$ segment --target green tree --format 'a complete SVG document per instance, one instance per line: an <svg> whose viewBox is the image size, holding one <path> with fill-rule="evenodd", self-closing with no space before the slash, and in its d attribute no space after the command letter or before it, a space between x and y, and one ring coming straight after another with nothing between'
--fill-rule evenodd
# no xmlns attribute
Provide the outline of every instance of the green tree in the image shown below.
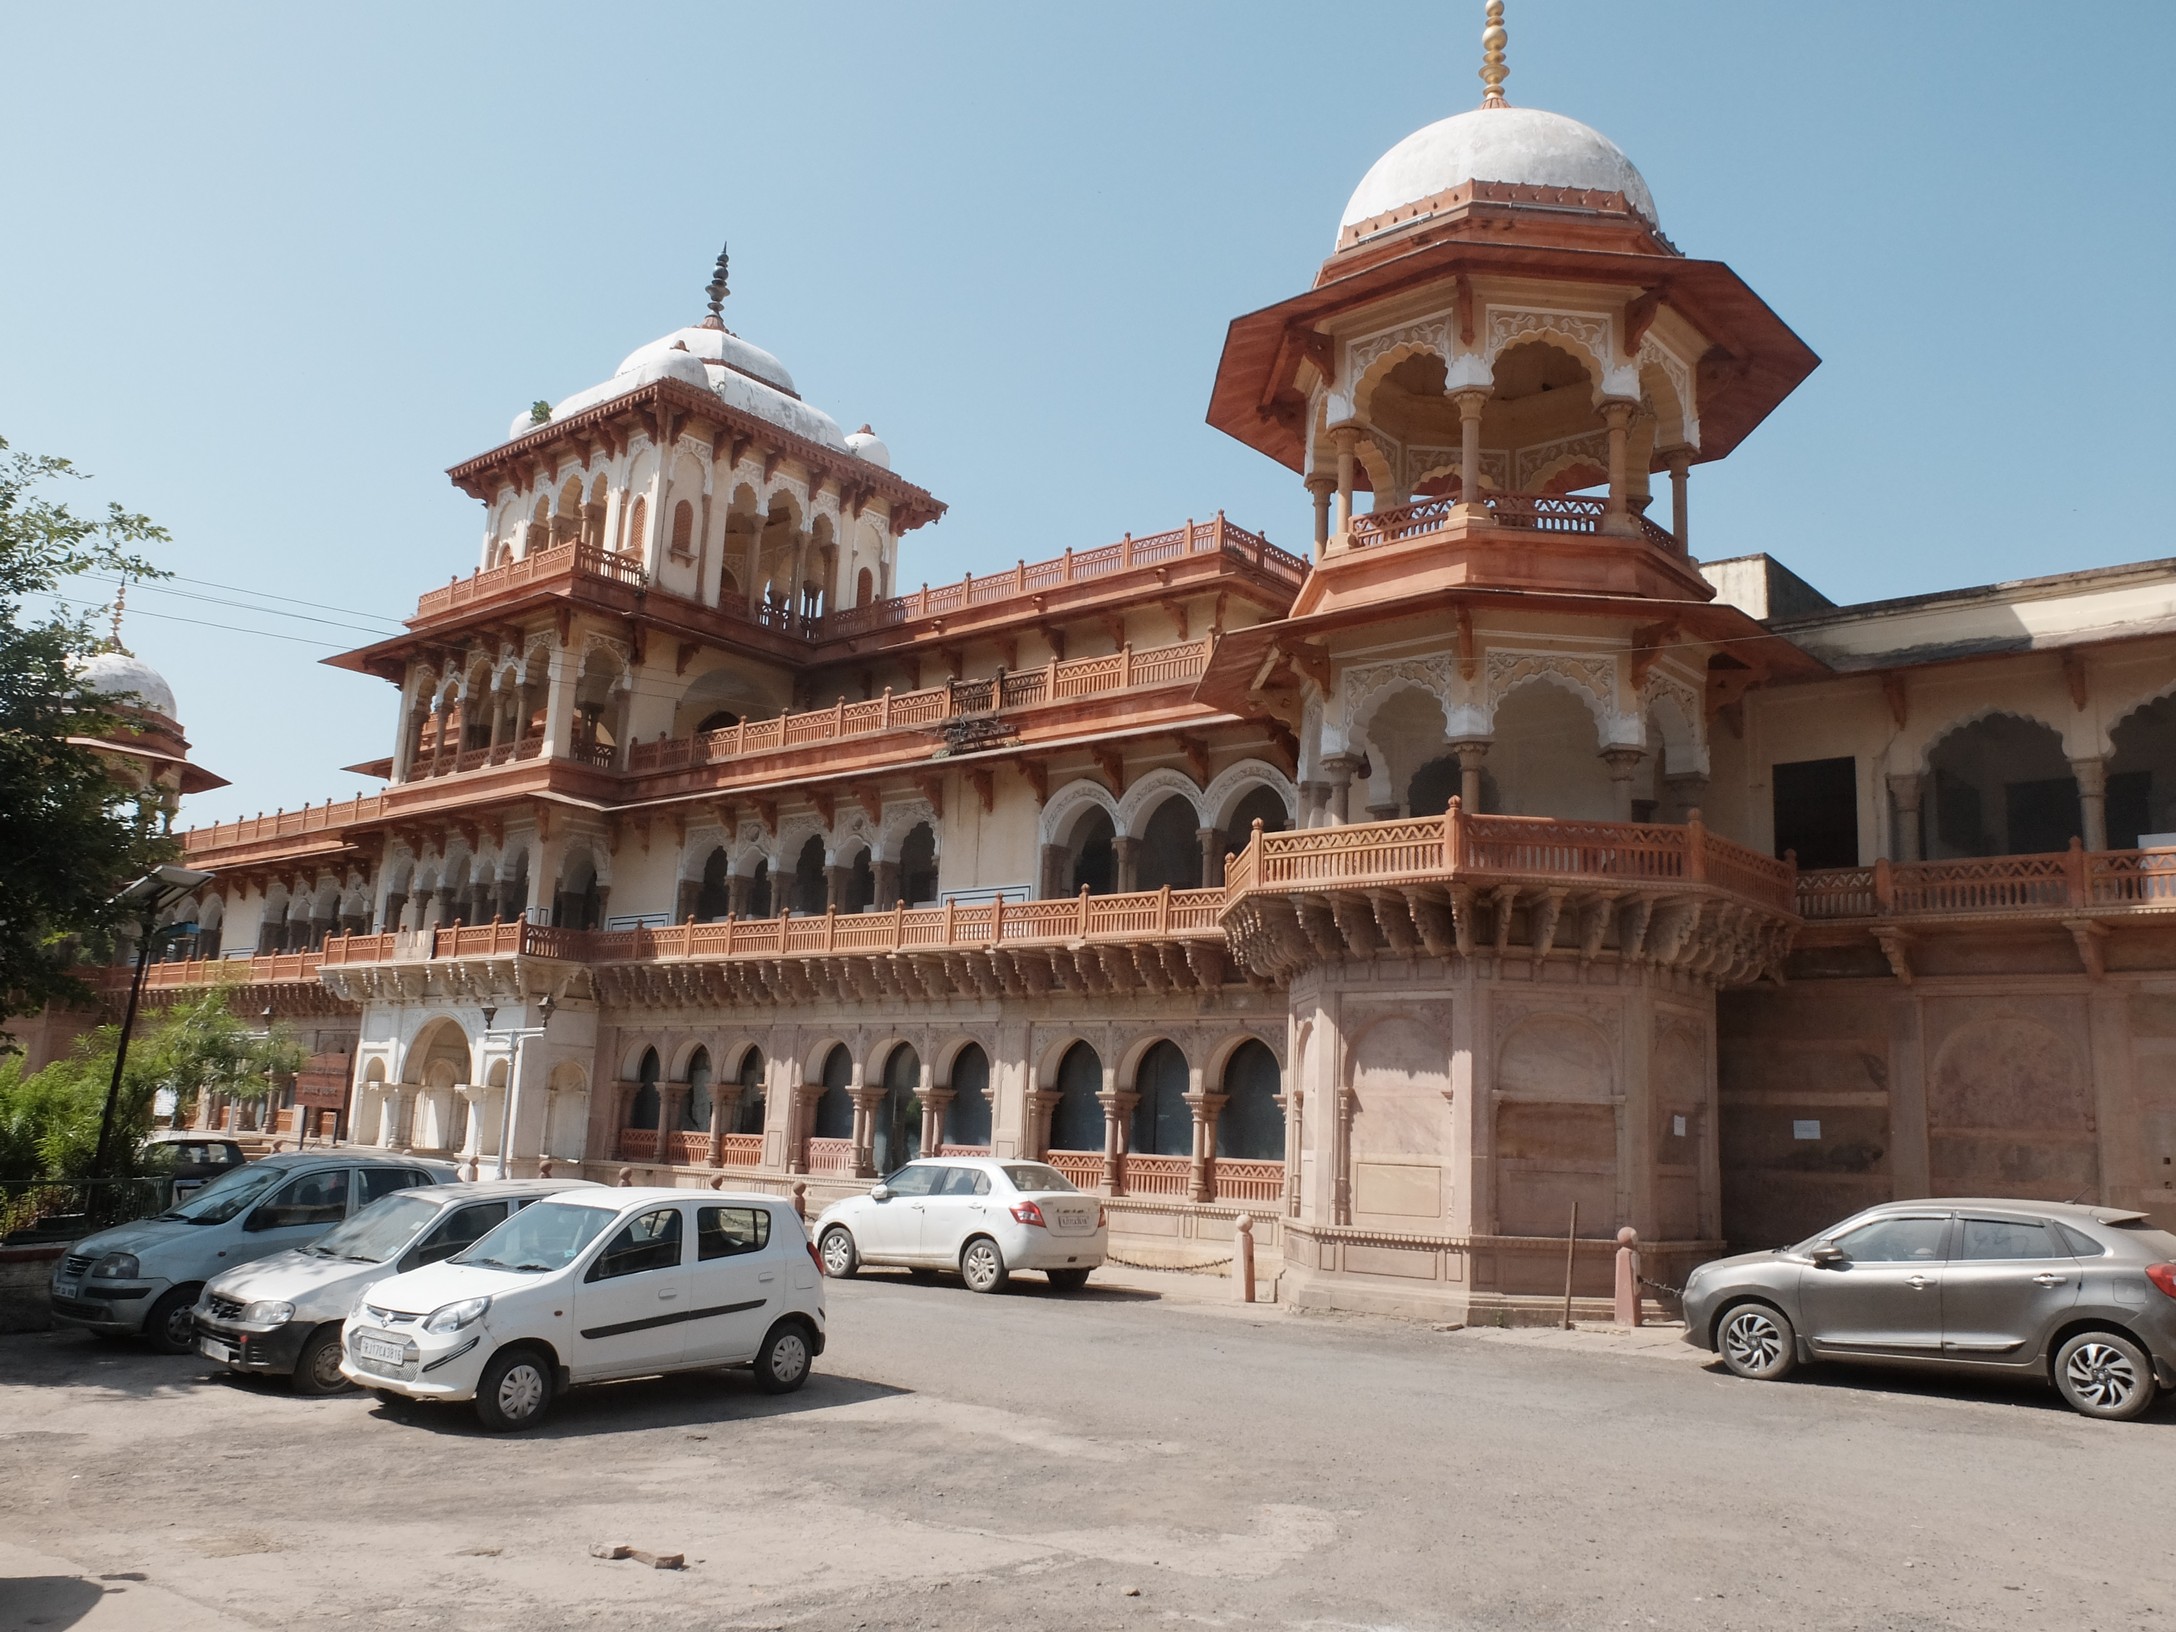
<svg viewBox="0 0 2176 1632"><path fill-rule="evenodd" d="M204 1094L221 1093L247 1101L266 1098L278 1076L292 1074L304 1062L304 1050L284 1027L274 1026L269 1035L254 1029L232 1011L233 986L213 987L143 1024L131 1043L116 1109L114 1147L120 1154L117 1177L152 1123L155 1097L162 1087L174 1090L178 1120L185 1120ZM85 1034L67 1056L34 1073L24 1074L20 1057L0 1063L0 1179L77 1181L89 1176L118 1039L118 1026L104 1025Z"/></svg>
<svg viewBox="0 0 2176 1632"><path fill-rule="evenodd" d="M16 452L0 437L0 859L0 1022L54 1001L84 1002L90 994L73 972L79 937L94 936L114 922L109 900L120 886L172 852L171 841L155 830L154 809L121 783L95 753L67 740L115 730L118 722L75 681L75 666L99 645L88 617L58 609L39 617L25 605L30 598L55 594L72 575L96 571L144 578L161 576L138 552L169 537L148 519L110 504L102 515L78 514L51 490L82 475L65 459Z"/></svg>

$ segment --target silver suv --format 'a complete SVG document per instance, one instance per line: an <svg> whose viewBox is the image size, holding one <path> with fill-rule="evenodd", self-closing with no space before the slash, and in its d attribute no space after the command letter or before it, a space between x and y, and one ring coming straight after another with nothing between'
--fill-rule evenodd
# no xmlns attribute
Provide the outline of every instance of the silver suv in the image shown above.
<svg viewBox="0 0 2176 1632"><path fill-rule="evenodd" d="M2144 1213L2106 1207L2029 1201L1944 1198L1877 1205L1796 1246L1722 1259L1695 1268L1684 1290L1688 1342L1716 1352L1739 1377L1774 1381L1805 1360L1849 1360L2045 1378L2082 1414L2113 1420L2135 1418L2150 1408L2158 1388L2176 1388L2176 1236L2155 1227Z"/></svg>

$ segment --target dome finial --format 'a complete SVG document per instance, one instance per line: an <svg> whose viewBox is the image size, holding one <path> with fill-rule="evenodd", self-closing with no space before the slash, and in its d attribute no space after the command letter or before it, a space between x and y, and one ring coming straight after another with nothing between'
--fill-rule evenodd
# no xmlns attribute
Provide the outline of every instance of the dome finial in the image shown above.
<svg viewBox="0 0 2176 1632"><path fill-rule="evenodd" d="M105 649L113 652L130 655L121 640L121 627L125 606L127 578L120 579L112 609L109 637Z"/></svg>
<svg viewBox="0 0 2176 1632"><path fill-rule="evenodd" d="M728 295L729 245L722 247L715 264L712 279L706 287L708 299L708 316L703 326L723 328L722 305Z"/></svg>
<svg viewBox="0 0 2176 1632"><path fill-rule="evenodd" d="M1487 0L1483 35L1484 61L1479 73L1486 89L1481 107L1499 109L1508 106L1501 89L1508 72L1505 60L1505 49L1508 35L1503 23L1504 11L1503 0Z"/></svg>

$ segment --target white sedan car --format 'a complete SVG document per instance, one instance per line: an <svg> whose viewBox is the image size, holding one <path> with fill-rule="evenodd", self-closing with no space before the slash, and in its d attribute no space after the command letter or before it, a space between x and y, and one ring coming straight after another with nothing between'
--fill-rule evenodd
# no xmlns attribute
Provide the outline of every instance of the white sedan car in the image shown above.
<svg viewBox="0 0 2176 1632"><path fill-rule="evenodd" d="M814 1230L824 1270L833 1277L851 1276L861 1264L898 1265L917 1270L958 1269L971 1291L999 1291L1014 1270L1041 1270L1055 1288L1078 1289L1107 1255L1107 1215L1099 1199L1079 1191L1053 1167L1035 1160L961 1157L912 1160L864 1195L841 1200L822 1212Z"/></svg>

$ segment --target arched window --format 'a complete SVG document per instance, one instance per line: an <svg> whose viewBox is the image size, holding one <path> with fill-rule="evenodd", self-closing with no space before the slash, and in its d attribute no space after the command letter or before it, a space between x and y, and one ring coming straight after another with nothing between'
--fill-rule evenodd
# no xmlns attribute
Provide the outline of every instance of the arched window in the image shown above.
<svg viewBox="0 0 2176 1632"><path fill-rule="evenodd" d="M712 1118L713 1106L711 1061L706 1049L698 1048L690 1059L687 1071L688 1093L683 1111L683 1127L690 1130L708 1131Z"/></svg>
<svg viewBox="0 0 2176 1632"><path fill-rule="evenodd" d="M639 496L633 501L623 545L623 553L638 556L643 555L647 522L646 499Z"/></svg>
<svg viewBox="0 0 2176 1632"><path fill-rule="evenodd" d="M1192 1155L1192 1110L1184 1097L1188 1088L1189 1068L1181 1051L1169 1041L1158 1041L1143 1057L1135 1074L1136 1100L1132 1148L1144 1154Z"/></svg>
<svg viewBox="0 0 2176 1632"><path fill-rule="evenodd" d="M1098 806L1088 811L1076 825L1070 845L1071 863L1064 890L1064 894L1077 895L1084 887L1090 894L1106 894L1114 891L1116 879L1115 830L1110 815Z"/></svg>
<svg viewBox="0 0 2176 1632"><path fill-rule="evenodd" d="M875 884L869 852L865 848L856 857L847 874L844 899L840 904L840 911L857 913L865 911L874 904Z"/></svg>
<svg viewBox="0 0 2176 1632"><path fill-rule="evenodd" d="M968 1044L953 1062L951 1073L952 1098L946 1106L942 1134L944 1147L989 1148L991 1136L991 1109L988 1093L990 1066L988 1056L978 1044Z"/></svg>
<svg viewBox="0 0 2176 1632"><path fill-rule="evenodd" d="M760 919L772 917L774 910L772 882L769 863L766 859L758 862L750 878L747 914L750 918Z"/></svg>
<svg viewBox="0 0 2176 1632"><path fill-rule="evenodd" d="M2137 848L2143 835L2176 831L2176 697L2164 697L2144 705L2124 717L2109 733L2114 752L2109 762L2106 784L2107 842L2112 849Z"/></svg>
<svg viewBox="0 0 2176 1632"><path fill-rule="evenodd" d="M1289 827L1291 818L1282 796L1274 787L1258 785L1246 794L1234 808L1223 836L1223 849L1230 854L1240 854L1251 840L1253 823L1260 819L1265 832L1283 832Z"/></svg>
<svg viewBox="0 0 2176 1632"><path fill-rule="evenodd" d="M879 1173L890 1173L920 1154L921 1105L919 1095L921 1067L917 1053L910 1045L900 1044L888 1055L883 1074L884 1097L880 1103L873 1130L873 1161Z"/></svg>
<svg viewBox="0 0 2176 1632"><path fill-rule="evenodd" d="M899 866L899 890L902 899L910 906L934 902L939 898L938 869L934 834L930 824L923 821L910 829L901 844ZM877 903L885 907L891 903Z"/></svg>
<svg viewBox="0 0 2176 1632"><path fill-rule="evenodd" d="M1216 1155L1236 1159L1283 1160L1285 1153L1285 1115L1279 1100L1281 1083L1279 1067L1272 1051L1260 1041L1249 1039L1236 1049L1224 1068L1222 1090L1226 1100L1218 1117Z"/></svg>
<svg viewBox="0 0 2176 1632"><path fill-rule="evenodd" d="M824 844L820 837L812 835L803 845L796 860L790 905L791 911L809 915L820 915L825 911L827 894Z"/></svg>
<svg viewBox="0 0 2176 1632"><path fill-rule="evenodd" d="M830 1139L851 1139L853 1132L853 1104L849 1089L852 1067L851 1057L844 1045L835 1045L826 1057L821 1074L823 1089L816 1103L812 1133L814 1137Z"/></svg>
<svg viewBox="0 0 2176 1632"><path fill-rule="evenodd" d="M1143 890L1200 888L1202 853L1194 808L1188 799L1174 794L1159 805L1141 832L1136 868L1136 887Z"/></svg>
<svg viewBox="0 0 2176 1632"><path fill-rule="evenodd" d="M745 1135L763 1134L766 1111L764 1088L764 1058L760 1050L751 1047L743 1058L738 1077L740 1088L733 1126L727 1131Z"/></svg>
<svg viewBox="0 0 2176 1632"><path fill-rule="evenodd" d="M1944 736L1930 752L1931 786L1921 808L1929 842L1924 853L1931 859L2044 853L2063 850L2083 829L2079 788L2057 731L2040 721L2000 713L1979 719Z"/></svg>
<svg viewBox="0 0 2176 1632"><path fill-rule="evenodd" d="M660 1121L660 1099L658 1085L661 1073L660 1059L653 1047L645 1051L638 1068L638 1086L630 1104L629 1126L639 1129L657 1129Z"/></svg>
<svg viewBox="0 0 2176 1632"><path fill-rule="evenodd" d="M730 909L729 864L725 849L715 847L706 859L700 887L695 904L695 917L700 921L708 922L724 918Z"/></svg>
<svg viewBox="0 0 2176 1632"><path fill-rule="evenodd" d="M602 905L602 896L593 858L584 851L568 860L554 906L554 920L561 927L580 930L597 929Z"/></svg>
<svg viewBox="0 0 2176 1632"><path fill-rule="evenodd" d="M1447 810L1450 799L1460 792L1462 769L1455 756L1443 756L1423 764L1412 777L1407 790L1407 805L1410 816L1416 818L1441 815Z"/></svg>
<svg viewBox="0 0 2176 1632"><path fill-rule="evenodd" d="M696 731L698 735L731 729L740 723L741 716L730 710L716 710L704 716L697 724Z"/></svg>
<svg viewBox="0 0 2176 1632"><path fill-rule="evenodd" d="M1053 1109L1050 1127L1050 1149L1101 1153L1105 1146L1105 1115L1098 1096L1103 1089L1103 1068L1097 1054L1085 1041L1073 1045L1062 1058L1057 1075L1058 1101Z"/></svg>
<svg viewBox="0 0 2176 1632"><path fill-rule="evenodd" d="M858 572L855 604L857 607L867 605L872 601L874 580L870 569L864 567Z"/></svg>
<svg viewBox="0 0 2176 1632"><path fill-rule="evenodd" d="M680 500L674 508L669 548L673 555L684 559L693 557L694 552L693 536L695 517L693 504L686 500Z"/></svg>

